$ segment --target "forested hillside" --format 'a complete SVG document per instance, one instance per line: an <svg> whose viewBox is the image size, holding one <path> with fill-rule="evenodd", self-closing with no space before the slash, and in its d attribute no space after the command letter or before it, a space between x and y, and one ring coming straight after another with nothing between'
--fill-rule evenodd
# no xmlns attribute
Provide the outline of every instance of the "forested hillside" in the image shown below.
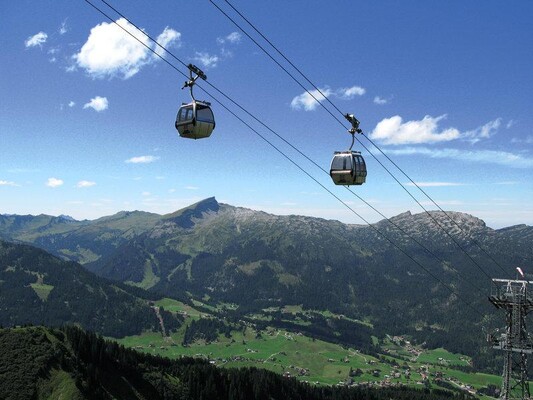
<svg viewBox="0 0 533 400"><path fill-rule="evenodd" d="M431 391L406 388L390 388L386 389L318 387L301 383L291 378L285 378L272 372L252 368L244 369L221 369L211 366L208 362L189 358L173 360L141 354L74 327L64 327L60 329L50 329L39 327L28 327L13 329L0 329L0 398L8 400L63 398L71 400L98 399L130 400L134 399L229 400L377 400L385 399L412 400L424 400L467 399L466 395L449 393L438 390Z"/></svg>
<svg viewBox="0 0 533 400"><path fill-rule="evenodd" d="M77 263L63 261L41 250L28 245L14 244L0 241L0 325L7 326L26 324L43 324L49 326L59 326L69 323L74 323L108 336L121 337L127 335L138 334L145 330L159 330L159 321L155 312L148 304L151 294L119 283L113 283L86 270ZM176 330L181 324L182 318L160 310L168 330Z"/></svg>

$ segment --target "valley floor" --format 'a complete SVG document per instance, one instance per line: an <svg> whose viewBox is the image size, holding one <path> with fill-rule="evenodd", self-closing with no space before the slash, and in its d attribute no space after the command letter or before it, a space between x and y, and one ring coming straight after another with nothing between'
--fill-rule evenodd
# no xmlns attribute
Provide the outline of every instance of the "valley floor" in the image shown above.
<svg viewBox="0 0 533 400"><path fill-rule="evenodd" d="M466 372L471 362L467 356L450 353L444 349L427 350L412 345L403 337L389 337L381 343L381 354L373 356L361 353L358 350L311 338L300 333L271 327L261 331L256 331L251 324L239 331L233 330L230 335L219 335L215 341L208 343L203 340L198 340L186 346L182 345L185 330L191 321L212 317L190 306L171 299L164 299L157 303L166 310L179 313L185 316L185 323L178 332L165 337L160 333L149 332L136 336L132 336L119 340L121 344L146 353L173 358L184 356L191 356L208 360L211 364L225 368L233 368L251 366L267 369L286 376L295 377L299 380L318 385L333 385L350 386L365 385L380 387L404 385L417 388L429 387L469 393L479 398L490 399L477 391L490 385L500 388L502 377L480 373Z"/></svg>

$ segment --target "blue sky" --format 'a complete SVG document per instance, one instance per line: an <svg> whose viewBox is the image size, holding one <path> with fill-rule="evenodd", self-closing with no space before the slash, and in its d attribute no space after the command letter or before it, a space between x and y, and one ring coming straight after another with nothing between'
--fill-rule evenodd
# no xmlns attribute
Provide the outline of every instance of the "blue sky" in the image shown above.
<svg viewBox="0 0 533 400"><path fill-rule="evenodd" d="M168 213L212 195L222 202L282 214L303 214L355 223L363 222L213 101L217 127L210 139L195 141L179 138L173 126L177 108L190 97L181 87L185 78L128 37L83 0L9 1L0 4L2 48L0 59L0 213L69 215L92 219L126 209ZM429 2L293 1L248 2L236 0L232 3L261 29L342 111L356 114L365 133L375 142L446 210L468 212L485 220L489 226L497 228L522 223L533 225L533 113L533 50L533 2L469 1ZM150 2L115 0L111 3L154 38L159 37L179 59L201 66L211 82L328 170L333 151L347 149L351 139L344 129L250 41L207 0ZM408 210L414 213L423 211L364 149L369 171L367 183L353 190L389 217ZM370 222L381 218L256 123L250 123ZM412 192L430 209L436 208L416 191ZM93 2L119 20L102 2ZM211 100L198 89L197 98ZM215 2L231 13L223 0ZM374 150L379 160L390 165ZM368 140L360 140L372 150ZM398 174L401 183L409 181Z"/></svg>

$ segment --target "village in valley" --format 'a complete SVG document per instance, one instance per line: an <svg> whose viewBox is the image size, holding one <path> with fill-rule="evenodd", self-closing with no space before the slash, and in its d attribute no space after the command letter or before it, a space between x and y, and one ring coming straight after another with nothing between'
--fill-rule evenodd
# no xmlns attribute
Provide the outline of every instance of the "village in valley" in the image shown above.
<svg viewBox="0 0 533 400"><path fill-rule="evenodd" d="M231 335L220 335L212 343L201 339L183 346L183 329L175 334L163 335L164 330L158 333L147 333L141 336L125 338L119 342L143 352L171 357L190 356L207 360L212 365L227 368L250 366L268 369L312 385L331 385L349 387L394 387L403 386L445 389L483 397L489 393L494 394L500 384L502 377L472 372L472 360L467 356L451 353L443 349L427 350L423 343L415 346L407 336L387 336L383 341L373 338L382 350L377 354L369 355L355 349L315 339L297 331L293 332L272 327L262 330L256 330L252 322L242 320L244 330L231 331ZM215 318L205 310L217 310L201 302L196 303L201 311L175 300L165 299L152 308L163 307L184 317L186 324L196 320ZM298 315L303 312L299 307L290 306L283 309L284 314ZM262 316L254 315L257 321Z"/></svg>

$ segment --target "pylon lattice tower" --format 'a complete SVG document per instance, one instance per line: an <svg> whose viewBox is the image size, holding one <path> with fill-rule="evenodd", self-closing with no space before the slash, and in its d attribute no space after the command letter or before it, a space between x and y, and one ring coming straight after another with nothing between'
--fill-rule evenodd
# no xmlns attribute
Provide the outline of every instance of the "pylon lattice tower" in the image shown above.
<svg viewBox="0 0 533 400"><path fill-rule="evenodd" d="M506 327L504 332L496 332L488 335L488 339L493 348L504 352L504 360L503 379L500 397L501 400L531 400L527 374L527 355L533 353L533 341L527 331L526 322L526 315L533 310L533 294L529 289L533 282L524 280L492 279L491 294L489 299L496 308L504 310L506 314Z"/></svg>

